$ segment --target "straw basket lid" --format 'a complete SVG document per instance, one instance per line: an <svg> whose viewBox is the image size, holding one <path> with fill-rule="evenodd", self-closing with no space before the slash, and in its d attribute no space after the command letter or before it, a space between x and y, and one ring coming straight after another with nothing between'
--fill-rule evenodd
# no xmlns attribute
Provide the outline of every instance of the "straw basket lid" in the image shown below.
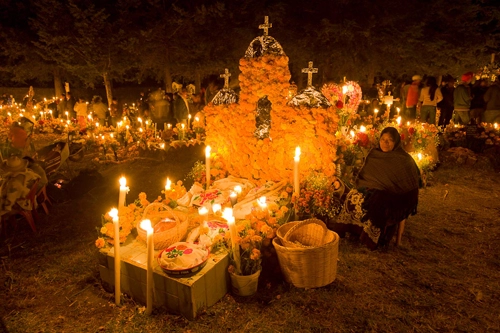
<svg viewBox="0 0 500 333"><path fill-rule="evenodd" d="M8 172L20 172L25 171L28 165L28 161L24 159L22 159L16 156L11 156L13 157L9 157L6 161L4 161L1 167L3 171Z"/></svg>

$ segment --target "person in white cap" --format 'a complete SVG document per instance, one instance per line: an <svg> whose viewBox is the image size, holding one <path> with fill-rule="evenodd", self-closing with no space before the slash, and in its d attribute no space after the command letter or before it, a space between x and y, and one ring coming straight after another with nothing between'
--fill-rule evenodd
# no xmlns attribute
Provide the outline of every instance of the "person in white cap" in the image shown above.
<svg viewBox="0 0 500 333"><path fill-rule="evenodd" d="M406 97L406 116L408 120L416 120L417 106L420 95L420 85L422 78L420 75L414 75L412 78L412 83L409 87Z"/></svg>

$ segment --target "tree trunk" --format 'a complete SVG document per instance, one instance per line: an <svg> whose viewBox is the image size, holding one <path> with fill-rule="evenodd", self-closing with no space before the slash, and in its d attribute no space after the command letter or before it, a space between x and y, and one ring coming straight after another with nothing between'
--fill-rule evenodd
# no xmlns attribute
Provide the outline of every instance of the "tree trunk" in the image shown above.
<svg viewBox="0 0 500 333"><path fill-rule="evenodd" d="M165 84L165 90L167 93L171 93L172 91L172 82L171 67L168 49L168 47L165 53L165 80L164 78Z"/></svg>
<svg viewBox="0 0 500 333"><path fill-rule="evenodd" d="M111 105L113 97L112 88L112 83L110 79L109 78L108 73L104 73L103 75L104 83L106 91L107 98L108 102L108 108Z"/></svg>
<svg viewBox="0 0 500 333"><path fill-rule="evenodd" d="M370 87L374 84L375 75L375 71L373 67L373 65L370 65L368 70L367 83Z"/></svg>
<svg viewBox="0 0 500 333"><path fill-rule="evenodd" d="M199 68L197 66L195 74L195 93L198 94L201 92L201 72Z"/></svg>
<svg viewBox="0 0 500 333"><path fill-rule="evenodd" d="M53 71L53 75L54 87L55 94L54 97L59 98L63 92L63 88L61 76L61 72L60 68L56 67L55 67Z"/></svg>

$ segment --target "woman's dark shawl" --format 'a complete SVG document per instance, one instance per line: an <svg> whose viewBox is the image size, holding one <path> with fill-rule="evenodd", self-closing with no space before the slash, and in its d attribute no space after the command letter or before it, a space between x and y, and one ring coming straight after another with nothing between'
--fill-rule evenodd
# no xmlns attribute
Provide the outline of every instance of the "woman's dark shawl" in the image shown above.
<svg viewBox="0 0 500 333"><path fill-rule="evenodd" d="M365 164L360 172L357 182L357 187L362 191L366 188L366 194L363 208L367 210L364 220L370 219L374 225L380 228L385 227L388 223L392 224L397 223L405 219L411 214L415 214L418 203L418 193L420 177L420 172L413 158L400 146L389 152L383 152L378 149L373 149L368 155Z"/></svg>

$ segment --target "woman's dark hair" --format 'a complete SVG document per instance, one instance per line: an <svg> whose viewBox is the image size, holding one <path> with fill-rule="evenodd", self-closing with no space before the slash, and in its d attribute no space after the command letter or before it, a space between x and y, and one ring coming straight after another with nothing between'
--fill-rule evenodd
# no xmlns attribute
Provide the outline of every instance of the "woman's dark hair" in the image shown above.
<svg viewBox="0 0 500 333"><path fill-rule="evenodd" d="M433 101L435 97L435 93L437 88L438 88L436 78L431 76L430 75L427 79L426 84L429 88L430 86L429 93L431 101Z"/></svg>
<svg viewBox="0 0 500 333"><path fill-rule="evenodd" d="M394 142L394 148L393 150L397 148L400 144L401 142L401 138L399 133L397 129L393 127L387 127L383 129L380 135L381 138L383 136L381 135L388 133L392 138Z"/></svg>

